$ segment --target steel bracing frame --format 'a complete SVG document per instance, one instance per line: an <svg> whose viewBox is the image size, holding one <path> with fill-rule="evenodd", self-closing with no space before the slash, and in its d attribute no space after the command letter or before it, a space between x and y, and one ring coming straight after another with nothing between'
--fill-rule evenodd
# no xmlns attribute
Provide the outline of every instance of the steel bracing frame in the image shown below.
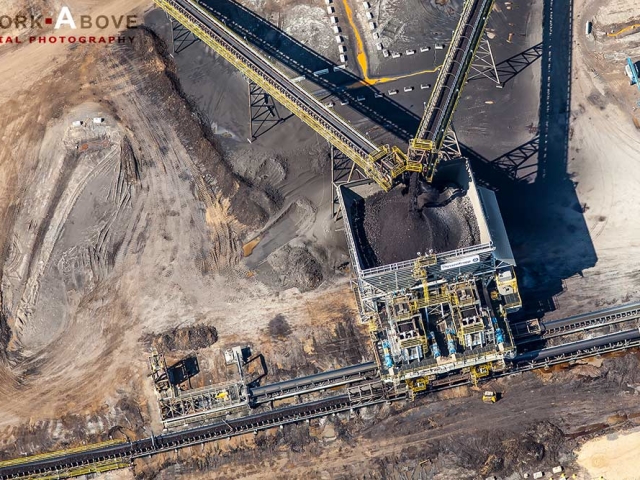
<svg viewBox="0 0 640 480"><path fill-rule="evenodd" d="M318 101L285 76L258 51L250 47L223 23L190 0L155 0L155 2L189 31L237 68L249 79L334 145L356 164L367 177L372 179L386 191L392 187L396 178L407 172L418 172L424 174L428 181L432 181L437 163L444 157L440 152L451 119L477 50L480 55L480 62L484 61L487 54L493 63L493 71L500 84L489 43L480 46L493 0L465 0L462 14L453 36L450 47L416 137L412 140L407 155L396 147L376 146L367 141L363 143L352 140L360 136L345 122L324 108L309 108L310 104L321 106ZM258 63L253 62L237 46L251 50L251 57L261 59ZM264 64L268 64L270 72L278 72L275 76L266 74ZM184 38L180 32L179 39Z"/></svg>
<svg viewBox="0 0 640 480"><path fill-rule="evenodd" d="M186 424L217 413L225 414L232 410L248 406L248 396L243 382L229 382L208 387L181 392L177 394L159 398L159 403L162 420L166 427L177 423Z"/></svg>
<svg viewBox="0 0 640 480"><path fill-rule="evenodd" d="M463 10L458 24L454 32L446 57L435 84L416 135L410 142L407 158L408 163L419 162L423 167L423 174L428 181L432 181L438 164L441 159L440 150L454 112L458 103L462 89L466 81L473 63L475 55L482 41L490 12L493 6L493 0L472 0L464 3Z"/></svg>
<svg viewBox="0 0 640 480"><path fill-rule="evenodd" d="M393 173L404 167L404 154L396 148L392 148L387 145L376 146L350 126L347 122L328 110L314 97L292 81L262 54L249 46L223 23L219 21L198 5L188 0L153 0L159 6L248 78L267 92L282 105L339 149L363 170L367 177L375 181L385 190L389 190L393 184Z"/></svg>
<svg viewBox="0 0 640 480"><path fill-rule="evenodd" d="M503 84L501 82L499 72L497 68L489 40L485 35L481 41L476 52L474 60L470 67L470 70L468 80L482 77L487 78L495 83L497 88L502 88Z"/></svg>
<svg viewBox="0 0 640 480"><path fill-rule="evenodd" d="M440 154L443 160L450 160L461 157L462 155L457 135L454 130L453 125L450 125L447 132L440 150Z"/></svg>
<svg viewBox="0 0 640 480"><path fill-rule="evenodd" d="M340 220L342 217L338 196L338 186L350 182L367 178L358 166L354 163L339 150L329 143L330 150L331 172L331 182L333 199L332 200L332 208L331 215L334 220Z"/></svg>
<svg viewBox="0 0 640 480"><path fill-rule="evenodd" d="M172 54L176 55L183 51L198 41L198 38L188 29L170 15L166 13L171 25L171 38Z"/></svg>
<svg viewBox="0 0 640 480"><path fill-rule="evenodd" d="M267 132L276 125L282 122L283 120L279 113L276 105L271 95L251 80L247 80L248 85L249 105L249 130L250 134L249 141L251 142Z"/></svg>

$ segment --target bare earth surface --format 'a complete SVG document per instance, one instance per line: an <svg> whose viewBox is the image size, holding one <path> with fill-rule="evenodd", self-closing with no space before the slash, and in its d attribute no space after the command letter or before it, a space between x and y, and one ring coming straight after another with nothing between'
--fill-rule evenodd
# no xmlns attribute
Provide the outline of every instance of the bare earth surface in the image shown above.
<svg viewBox="0 0 640 480"><path fill-rule="evenodd" d="M633 206L640 204L640 178L636 173L640 164L640 130L634 126L633 118L637 116L636 102L640 99L639 89L628 85L628 78L622 74L627 55L637 58L640 53L637 34L618 39L605 37L605 32L615 31L629 23L637 23L638 13L626 2L617 0L613 2L575 1L574 10L582 14L574 26L575 45L572 96L572 125L573 137L570 141L570 155L569 170L574 176L580 201L587 207L585 218L598 259L594 267L566 280L567 291L559 298L560 314L588 310L589 299L598 298L597 305L606 305L637 300L640 296L640 226L633 218ZM584 37L584 24L589 18L594 20L595 41Z"/></svg>
<svg viewBox="0 0 640 480"><path fill-rule="evenodd" d="M0 459L110 438L133 438L162 430L146 361L151 344L164 348L171 362L197 351L202 371L195 384L200 386L226 379L222 350L244 344L266 357L269 382L370 360L366 330L357 323L343 235L332 221L328 144L293 117L248 145L246 81L201 44L171 58L161 40L139 28L133 45L111 47L51 45L0 46L0 133L0 259L2 315L0 319ZM497 405L481 404L478 391L460 387L410 404L380 407L137 462L134 470L107 474L108 478L484 478L492 474L513 480L561 464L580 478L634 478L637 445L639 369L637 352L624 356L499 380L492 384L505 395ZM638 34L615 38L606 35L638 20L633 0L577 0L573 2L573 39L560 47L571 52L567 163L570 180L557 189L538 190L523 183L495 185L519 265L521 286L534 294L552 292L558 317L640 298L640 227L635 213L640 202L640 134L633 121L639 96L622 72L627 54L640 58ZM465 142L490 160L535 138L541 78L539 60L499 91L470 81L455 120ZM335 60L337 51L323 1L282 2L255 0L242 2L306 45ZM429 27L429 41L445 41L461 2L410 3L417 13L408 16L401 1L371 1L385 41L399 50L418 47L419 24L436 10L452 19ZM146 1L70 0L71 10L96 15L137 13L163 38L168 36L167 20ZM546 0L527 2L526 29L514 32L534 45L543 38L540 26ZM490 30L503 47L515 15L512 2L497 2ZM10 15L28 6L44 12L56 11L60 3L0 1L0 10ZM518 175L554 166L537 164L534 154ZM338 8L351 56L355 39ZM365 30L361 2L348 0ZM594 21L594 38L583 36L586 19ZM371 68L380 74L388 68L377 56Z"/></svg>
<svg viewBox="0 0 640 480"><path fill-rule="evenodd" d="M621 480L632 480L638 478L638 468L640 464L636 454L640 448L640 431L633 429L627 433L621 434L613 434L592 440L584 444L578 451L578 462L588 473L593 478L600 476L610 475L614 471L615 478Z"/></svg>

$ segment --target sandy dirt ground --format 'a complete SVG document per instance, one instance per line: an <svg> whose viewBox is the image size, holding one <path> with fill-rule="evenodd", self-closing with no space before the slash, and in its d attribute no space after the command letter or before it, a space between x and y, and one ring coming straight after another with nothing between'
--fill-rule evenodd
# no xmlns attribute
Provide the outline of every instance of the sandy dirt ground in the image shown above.
<svg viewBox="0 0 640 480"><path fill-rule="evenodd" d="M640 464L637 454L640 443L640 431L634 429L622 434L613 434L591 440L585 443L578 451L578 464L593 478L603 477L624 480L632 480L638 477L638 468Z"/></svg>
<svg viewBox="0 0 640 480"><path fill-rule="evenodd" d="M273 317L282 316L294 326L308 325L291 337L286 359L270 358L272 382L280 375L293 376L362 361L368 356L360 334L343 321L354 313L353 299L344 275L323 283L322 269L315 270L303 242L286 253L264 265L273 288L258 280L242 262L242 238L262 229L268 217L280 209L266 191L250 187L229 168L213 145L207 123L189 108L172 82L172 71L156 53L156 43L141 31L132 46L70 49L53 45L50 51L37 44L3 50L2 66L10 80L25 75L28 81L8 83L2 91L4 104L11 114L3 116L2 169L4 179L1 215L4 224L2 275L2 398L1 446L5 457L73 443L79 438L102 439L121 427L135 435L142 434L143 424L153 419L154 405L147 409L147 400L153 398L147 376L146 357L148 346L142 338L196 323L214 324L222 340L211 355L219 359L223 348L254 343L265 353L269 351L268 326ZM293 199L307 220L302 227L294 223L291 232L312 231L307 203ZM112 2L108 11L102 4L91 12L128 12L137 5ZM272 340L274 351L282 350L282 340ZM105 118L103 125L92 124L93 117ZM94 7L89 3L78 2L77 9ZM321 285L306 296L299 291ZM338 299L329 305L322 300L326 296ZM38 76L29 70L41 62ZM85 123L79 128L71 124L79 119ZM272 252L287 243L291 237L275 246ZM150 5L140 4L139 15ZM19 61L27 55L33 62Z"/></svg>
<svg viewBox="0 0 640 480"><path fill-rule="evenodd" d="M632 480L638 478L638 469L640 461L637 457L637 453L640 446L640 432L637 428L622 434L613 434L586 442L577 453L579 465L593 478L601 476L610 476L613 472L617 480Z"/></svg>
<svg viewBox="0 0 640 480"><path fill-rule="evenodd" d="M574 25L575 42L572 94L572 114L569 171L577 186L576 190L581 203L585 206L585 219L597 257L596 266L566 280L566 290L558 299L561 313L589 310L589 299L598 298L595 305L608 305L637 300L640 296L639 272L640 226L633 219L630 206L640 204L638 172L640 144L640 131L632 124L640 94L636 87L631 87L623 70L627 55L637 58L640 54L636 35L618 39L606 37L604 33L637 19L637 12L624 1L611 2L575 1L574 10L578 15ZM595 25L595 38L585 38L585 22L592 20Z"/></svg>
<svg viewBox="0 0 640 480"><path fill-rule="evenodd" d="M520 51L507 58L495 57L505 86L496 90L488 80L472 80L466 87L454 120L465 153L471 160L477 179L496 191L517 263L519 279L528 314L558 318L603 307L637 300L640 296L638 278L638 224L632 220L630 206L638 203L637 162L640 137L634 124L640 92L629 85L623 69L626 55L638 56L637 33L614 39L606 34L633 23L637 16L628 2L573 1L554 4L550 15L551 2L533 2L523 29L512 29L513 39L525 38ZM490 25L502 24L506 6L498 1ZM493 43L506 52L510 48L499 35ZM594 22L593 34L587 37L584 30L587 21ZM541 92L539 96L529 94L537 85ZM546 36L552 49L548 51L542 41ZM500 121L507 116L513 119L505 125Z"/></svg>

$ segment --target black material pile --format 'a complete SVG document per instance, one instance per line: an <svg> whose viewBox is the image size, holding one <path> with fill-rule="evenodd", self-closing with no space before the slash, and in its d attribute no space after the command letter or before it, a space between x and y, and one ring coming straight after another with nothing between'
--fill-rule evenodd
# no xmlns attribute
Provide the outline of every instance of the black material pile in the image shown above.
<svg viewBox="0 0 640 480"><path fill-rule="evenodd" d="M418 253L440 253L477 244L480 239L479 231L471 203L464 190L451 185L440 188L412 179L412 184L407 188L397 187L388 193L380 192L354 205L353 210L355 241L360 251L365 269L416 258Z"/></svg>

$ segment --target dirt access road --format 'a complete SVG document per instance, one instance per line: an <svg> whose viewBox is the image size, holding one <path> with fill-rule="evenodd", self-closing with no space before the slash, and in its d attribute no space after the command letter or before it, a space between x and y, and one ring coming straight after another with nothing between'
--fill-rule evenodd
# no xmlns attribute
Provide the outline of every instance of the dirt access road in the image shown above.
<svg viewBox="0 0 640 480"><path fill-rule="evenodd" d="M251 188L229 168L211 142L208 126L188 106L176 88L170 66L156 53L158 45L150 35L139 29L132 45L106 47L26 44L1 49L0 72L6 80L0 90L2 142L0 146L0 219L5 235L0 238L2 285L2 344L0 372L0 449L4 458L103 438L119 429L141 436L143 425L152 423L156 406L147 407L150 397L144 337L199 323L216 326L222 342L214 354L238 342L251 343L268 333L269 321L282 314L293 324L332 325L313 336L312 328L299 335L299 355L317 348L317 364L313 354L300 372L331 368L334 360L321 360L323 341L346 354L342 362L359 361L365 353L334 342L355 337L353 332L342 335L336 322L354 309L344 280L327 283L324 288L340 299L328 307L316 291L307 296L292 292L282 295L246 275L248 269L240 264L244 236L261 228L277 208L263 189ZM145 14L150 2L75 2L70 3L71 10L85 14ZM274 365L290 373L295 360ZM104 124L93 124L93 117L104 118ZM11 11L19 12L22 6L11 3ZM80 128L71 124L77 120L85 122ZM249 300L255 308L244 308Z"/></svg>

